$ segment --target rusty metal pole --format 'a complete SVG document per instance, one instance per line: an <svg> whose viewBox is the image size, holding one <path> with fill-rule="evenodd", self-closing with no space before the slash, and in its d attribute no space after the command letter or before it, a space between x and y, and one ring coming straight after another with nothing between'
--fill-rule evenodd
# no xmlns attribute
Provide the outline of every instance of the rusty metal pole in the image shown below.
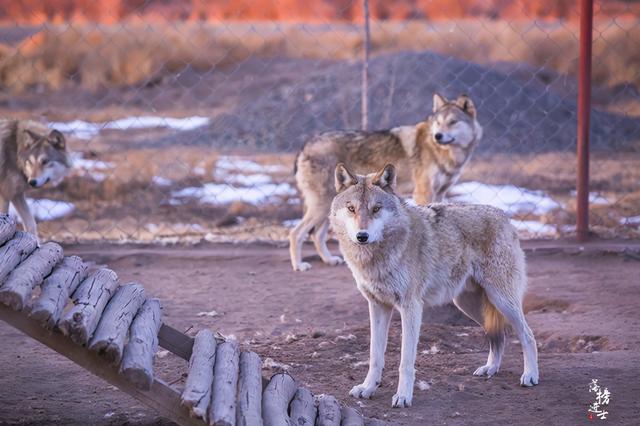
<svg viewBox="0 0 640 426"><path fill-rule="evenodd" d="M362 110L361 124L362 130L368 130L368 114L369 116L368 107L369 66L370 44L369 8L369 0L364 0L363 8L364 22L364 56L362 74L362 92L361 96Z"/></svg>
<svg viewBox="0 0 640 426"><path fill-rule="evenodd" d="M579 60L578 93L577 158L577 221L576 228L578 242L587 240L589 233L589 135L590 123L591 89L592 43L593 9L593 0L580 0L580 37Z"/></svg>

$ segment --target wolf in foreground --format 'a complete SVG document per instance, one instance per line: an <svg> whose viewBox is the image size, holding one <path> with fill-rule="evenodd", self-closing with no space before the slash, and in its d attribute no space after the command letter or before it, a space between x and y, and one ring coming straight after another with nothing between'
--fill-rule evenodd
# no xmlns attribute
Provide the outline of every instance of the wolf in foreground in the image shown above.
<svg viewBox="0 0 640 426"><path fill-rule="evenodd" d="M309 233L313 230L312 238L316 249L324 263L334 265L342 263L342 258L331 254L326 245L329 223L328 218L331 202L336 193L333 187L333 172L339 162L350 164L356 173L378 169L389 163L405 163L409 166L414 184L414 200L420 205L442 201L449 188L457 181L482 135L482 129L477 120L476 106L468 96L462 95L450 102L439 94L435 94L433 101L433 115L414 126L404 126L376 132L344 131L324 133L310 140L295 159L295 178L304 200L304 215L301 221L290 233L290 256L293 270L306 271L312 266L302 260L302 244Z"/></svg>
<svg viewBox="0 0 640 426"><path fill-rule="evenodd" d="M331 205L330 219L342 252L360 291L369 303L371 337L369 371L363 383L352 388L350 395L367 399L374 394L381 381L389 326L393 308L400 310L402 325L402 342L398 389L392 400L392 407L406 407L412 404L416 354L424 305L435 306L452 301L465 314L483 327L489 339L490 349L486 364L475 370L474 375L491 377L499 371L505 343L505 330L508 323L513 327L523 347L524 371L519 382L523 386L535 386L539 380L536 340L525 319L522 306L526 285L525 258L515 230L506 215L500 210L489 206L435 204L427 206L410 206L394 194L396 176L395 167L389 164L377 173L364 176L351 173L340 163L335 170L335 187L337 194Z"/></svg>
<svg viewBox="0 0 640 426"><path fill-rule="evenodd" d="M29 187L38 188L48 184L55 185L59 184L70 170L70 161L66 146L65 138L62 133L56 130L50 130L44 125L36 122L24 120L0 120L0 213L8 213L10 203L13 204L21 219L26 231L37 236L37 227L35 219L26 201L25 193Z"/></svg>

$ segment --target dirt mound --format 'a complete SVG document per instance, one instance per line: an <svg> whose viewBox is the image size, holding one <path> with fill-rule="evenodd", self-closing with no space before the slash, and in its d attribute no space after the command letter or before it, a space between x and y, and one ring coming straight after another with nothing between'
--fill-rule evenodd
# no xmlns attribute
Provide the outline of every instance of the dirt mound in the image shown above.
<svg viewBox="0 0 640 426"><path fill-rule="evenodd" d="M375 57L370 64L370 122L375 129L418 122L431 112L433 92L439 91L450 98L464 92L470 94L479 109L479 119L484 128L484 139L478 148L479 153L535 153L574 150L576 137L576 97L555 93L537 79L526 80L477 64L428 52L402 52ZM326 130L359 128L360 119L360 64L352 61L340 61L317 72L284 82L264 91L262 95L236 107L234 111L219 115L208 128L182 134L178 142L174 137L163 140L165 144L183 143L225 148L243 148L265 150L297 150L312 135ZM630 149L640 136L640 120L594 110L592 116L591 144L593 149L605 151Z"/></svg>

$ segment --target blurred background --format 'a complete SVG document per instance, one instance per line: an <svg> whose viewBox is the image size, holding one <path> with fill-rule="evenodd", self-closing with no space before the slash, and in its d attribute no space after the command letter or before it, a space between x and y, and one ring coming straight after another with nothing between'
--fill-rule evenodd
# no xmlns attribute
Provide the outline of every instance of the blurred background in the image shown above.
<svg viewBox="0 0 640 426"><path fill-rule="evenodd" d="M293 158L307 139L320 131L359 128L361 115L361 81L363 49L363 2L359 0L191 0L0 0L0 111L1 117L37 119L66 133L74 161L72 173L59 187L33 191L29 195L43 237L69 242L100 241L129 242L283 241L302 214L302 204L293 179ZM567 0L506 1L502 0L371 0L371 57L369 69L369 123L372 130L416 123L430 114L435 90L450 98L468 92L476 104L485 135L449 200L488 203L506 209L523 238L557 238L575 235L576 115L579 2ZM601 237L640 237L640 1L598 0L594 6L590 216L593 231ZM412 183L404 178L400 189L409 196Z"/></svg>

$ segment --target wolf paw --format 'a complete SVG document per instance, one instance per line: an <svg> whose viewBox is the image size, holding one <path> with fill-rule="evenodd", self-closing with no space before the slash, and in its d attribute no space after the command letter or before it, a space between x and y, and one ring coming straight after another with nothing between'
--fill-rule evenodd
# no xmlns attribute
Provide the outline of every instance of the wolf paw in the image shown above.
<svg viewBox="0 0 640 426"><path fill-rule="evenodd" d="M408 395L401 395L397 393L393 396L392 401L392 407L395 408L403 408L410 407L412 403L412 396Z"/></svg>
<svg viewBox="0 0 640 426"><path fill-rule="evenodd" d="M331 266L335 266L340 265L344 263L344 260L339 256L332 256L327 260L326 259L325 263Z"/></svg>
<svg viewBox="0 0 640 426"><path fill-rule="evenodd" d="M530 371L525 371L522 375L520 381L520 385L523 386L528 387L537 385L539 381L539 376L537 371L534 372Z"/></svg>
<svg viewBox="0 0 640 426"><path fill-rule="evenodd" d="M310 269L311 269L311 264L310 264L307 262L301 262L293 269L296 271L306 271Z"/></svg>
<svg viewBox="0 0 640 426"><path fill-rule="evenodd" d="M354 386L348 394L354 397L368 399L372 397L375 393L377 389L377 386L368 386L363 383L359 385Z"/></svg>
<svg viewBox="0 0 640 426"><path fill-rule="evenodd" d="M485 376L485 375L490 378L491 377L498 373L499 369L499 365L492 365L488 364L483 366L482 366L475 370L473 374L475 376Z"/></svg>

